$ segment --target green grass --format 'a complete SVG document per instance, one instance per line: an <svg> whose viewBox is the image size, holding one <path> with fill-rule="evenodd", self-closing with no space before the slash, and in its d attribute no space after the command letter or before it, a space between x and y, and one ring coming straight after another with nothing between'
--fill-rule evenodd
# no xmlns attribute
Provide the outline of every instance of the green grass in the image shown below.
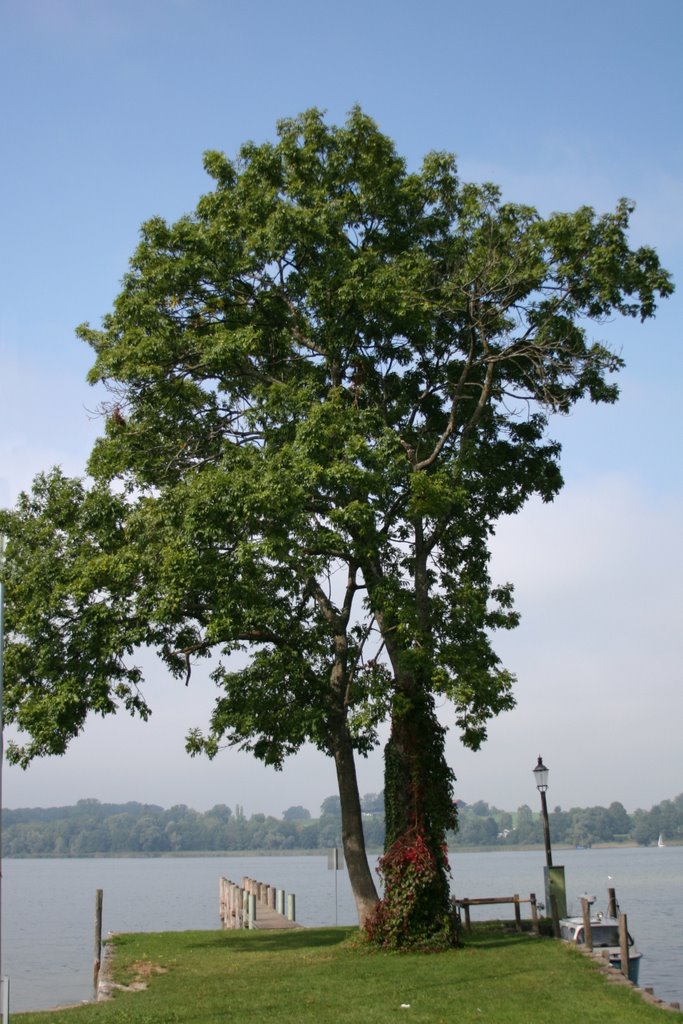
<svg viewBox="0 0 683 1024"><path fill-rule="evenodd" d="M663 1018L661 1009L645 1003L630 987L607 983L593 963L565 945L548 939L512 935L495 926L481 928L463 948L440 954L387 954L369 950L357 942L357 931L349 928L304 929L290 932L198 932L126 934L114 938L114 979L129 983L142 971L149 983L145 991L117 993L112 1001L44 1013L12 1014L15 1024L150 1024L256 1022L276 1021L280 1024L464 1024L643 1024L683 1021L683 1014L672 1012Z"/></svg>

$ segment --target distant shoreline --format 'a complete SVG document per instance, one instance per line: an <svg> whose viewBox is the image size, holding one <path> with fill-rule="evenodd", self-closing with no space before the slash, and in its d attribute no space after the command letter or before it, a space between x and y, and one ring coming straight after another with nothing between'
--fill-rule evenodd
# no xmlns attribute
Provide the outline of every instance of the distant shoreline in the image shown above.
<svg viewBox="0 0 683 1024"><path fill-rule="evenodd" d="M22 854L16 855L4 854L2 860L63 860L146 859L230 858L303 857L327 857L327 849L315 848L313 849L254 850L151 851L106 852L83 855L46 854L38 855ZM451 846L448 851L451 858L459 853L526 852L544 852L544 847L539 844L513 846ZM578 847L568 844L553 844L553 851L579 850L588 853L592 850L609 849L657 848L655 842L644 847L632 840L621 842L607 842L595 843L588 847ZM379 848L369 848L367 852L369 856L382 856L383 850ZM667 843L667 847L683 846L683 842L672 841Z"/></svg>

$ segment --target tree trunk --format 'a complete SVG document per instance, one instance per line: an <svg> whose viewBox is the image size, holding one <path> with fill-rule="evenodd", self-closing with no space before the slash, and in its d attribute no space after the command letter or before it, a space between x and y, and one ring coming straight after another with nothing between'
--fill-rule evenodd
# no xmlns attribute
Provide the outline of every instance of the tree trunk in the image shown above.
<svg viewBox="0 0 683 1024"><path fill-rule="evenodd" d="M431 695L423 693L413 696L408 710L401 708L392 715L391 734L385 750L385 791L386 849L408 829L417 827L423 833L438 860L442 852L447 830L456 827L452 787L454 776L446 761L444 751L445 731L436 718Z"/></svg>
<svg viewBox="0 0 683 1024"><path fill-rule="evenodd" d="M336 741L334 754L342 816L342 838L345 858L360 925L364 925L367 919L375 909L378 899L377 891L367 859L363 830L362 817L353 749L350 739L347 735L343 735Z"/></svg>
<svg viewBox="0 0 683 1024"><path fill-rule="evenodd" d="M436 719L431 694L417 692L412 697L408 707L403 706L392 715L391 735L385 749L385 857L393 865L390 876L385 877L385 897L388 907L396 906L401 910L401 892L406 883L412 887L411 906L397 944L431 949L444 948L456 942L450 911L450 888L446 838L447 829L455 827L456 819L452 788L453 776L444 756L444 730ZM416 885L408 880L419 858L414 853L425 847L429 852L428 863Z"/></svg>
<svg viewBox="0 0 683 1024"><path fill-rule="evenodd" d="M452 784L453 774L445 759L445 731L436 718L432 693L433 649L428 562L430 548L425 538L423 521L419 516L414 519L414 547L413 590L417 627L408 648L403 645L394 630L383 632L394 674L395 697L391 723L391 734L385 757L385 809L388 804L388 786L391 790L391 810L385 810L387 848L408 829L417 828L423 835L439 866L448 867L444 854L446 831L455 826ZM443 870L444 886L448 882Z"/></svg>
<svg viewBox="0 0 683 1024"><path fill-rule="evenodd" d="M391 623L379 611L376 615L393 669L395 693L391 721L391 734L385 750L385 850L393 865L390 876L385 877L385 902L389 914L393 904L400 909L402 901L400 893L416 863L414 854L402 858L399 851L424 844L430 853L431 866L411 898L411 911L401 930L400 944L421 946L425 948L442 948L456 940L450 919L450 888L445 832L457 825L453 793L454 776L445 759L445 730L437 720L431 690L431 666L428 644L404 647ZM418 618L426 626L429 613L427 595L417 587Z"/></svg>
<svg viewBox="0 0 683 1024"><path fill-rule="evenodd" d="M341 612L337 609L315 579L309 581L310 591L333 632L334 642L334 660L329 679L331 702L331 711L329 721L329 739L335 762L341 808L343 848L360 925L363 926L376 906L378 895L367 860L353 746L348 727L348 714L347 701L349 685L348 666L348 640L347 631L354 598L358 588L356 580L357 566L350 561L344 600Z"/></svg>
<svg viewBox="0 0 683 1024"><path fill-rule="evenodd" d="M363 566L371 605L392 667L394 691L390 738L385 751L385 856L382 867L385 889L374 931L383 945L443 948L453 942L454 934L450 917L450 891L445 832L456 824L453 790L454 776L445 759L445 731L436 718L431 687L433 669L428 560L428 549L420 519L415 524L413 610L417 624L411 636L402 636L398 627L401 614L394 609L385 614L381 593L384 580L382 567L378 559Z"/></svg>

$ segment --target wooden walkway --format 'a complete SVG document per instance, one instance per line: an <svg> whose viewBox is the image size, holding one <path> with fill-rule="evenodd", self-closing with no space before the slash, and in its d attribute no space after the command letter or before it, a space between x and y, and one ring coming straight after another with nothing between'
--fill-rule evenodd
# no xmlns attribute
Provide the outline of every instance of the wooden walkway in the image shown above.
<svg viewBox="0 0 683 1024"><path fill-rule="evenodd" d="M295 899L294 895L245 877L240 886L221 876L219 887L220 917L224 929L284 930L304 927L295 920ZM287 913L282 912L287 908Z"/></svg>
<svg viewBox="0 0 683 1024"><path fill-rule="evenodd" d="M257 901L256 917L252 927L257 930L275 930L298 929L303 927L299 922L293 921L277 911L266 905Z"/></svg>

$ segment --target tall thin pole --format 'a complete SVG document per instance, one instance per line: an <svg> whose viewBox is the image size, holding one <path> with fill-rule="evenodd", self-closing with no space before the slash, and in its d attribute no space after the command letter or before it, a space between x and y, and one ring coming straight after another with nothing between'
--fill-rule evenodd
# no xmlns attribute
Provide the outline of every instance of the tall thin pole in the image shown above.
<svg viewBox="0 0 683 1024"><path fill-rule="evenodd" d="M552 867L552 855L551 850L549 824L546 795L546 791L548 787L548 780L549 772L547 768L543 763L541 756L539 755L537 764L533 770L535 781L541 796L545 848L547 868Z"/></svg>
<svg viewBox="0 0 683 1024"><path fill-rule="evenodd" d="M552 868L552 856L550 838L548 812L547 808L546 793L544 789L540 790L542 806L542 811L546 860L547 866Z"/></svg>

